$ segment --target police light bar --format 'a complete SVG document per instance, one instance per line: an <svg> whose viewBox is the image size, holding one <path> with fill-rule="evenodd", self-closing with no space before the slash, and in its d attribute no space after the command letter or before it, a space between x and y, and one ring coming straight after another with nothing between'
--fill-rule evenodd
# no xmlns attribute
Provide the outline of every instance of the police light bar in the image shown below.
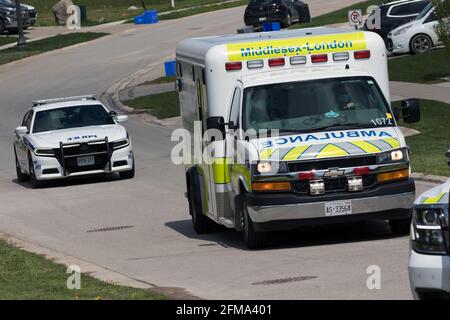
<svg viewBox="0 0 450 320"><path fill-rule="evenodd" d="M328 55L326 54L319 54L315 55L312 55L311 58L312 63L323 63L328 61Z"/></svg>
<svg viewBox="0 0 450 320"><path fill-rule="evenodd" d="M225 64L226 70L226 71L230 71L241 70L242 68L242 62L238 61L239 62L229 62Z"/></svg>
<svg viewBox="0 0 450 320"><path fill-rule="evenodd" d="M290 58L290 64L293 65L298 65L305 64L307 63L307 59L306 56L295 56Z"/></svg>
<svg viewBox="0 0 450 320"><path fill-rule="evenodd" d="M262 60L249 60L251 61L247 61L247 68L249 69L262 68L264 65L264 61Z"/></svg>
<svg viewBox="0 0 450 320"><path fill-rule="evenodd" d="M273 58L269 59L269 66L272 67L284 66L285 64L285 59L283 58Z"/></svg>
<svg viewBox="0 0 450 320"><path fill-rule="evenodd" d="M361 51L355 51L354 53L354 57L356 60L363 59L369 59L371 56L370 50L363 50Z"/></svg>

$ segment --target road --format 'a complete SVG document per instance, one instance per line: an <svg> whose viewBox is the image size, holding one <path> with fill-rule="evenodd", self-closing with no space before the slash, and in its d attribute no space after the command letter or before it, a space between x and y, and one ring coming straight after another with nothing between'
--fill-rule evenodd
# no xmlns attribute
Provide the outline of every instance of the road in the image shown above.
<svg viewBox="0 0 450 320"><path fill-rule="evenodd" d="M184 195L185 188L182 168L172 165L170 158L170 129L146 123L136 116L131 116L128 126L136 152L137 176L134 180L122 181L111 178L101 178L53 184L37 191L15 181L12 147L12 131L34 99L92 93L101 94L117 80L173 53L175 44L183 38L202 35L232 33L241 23L243 7L136 28L131 25L128 31L110 36L89 44L24 60L18 63L0 67L0 146L2 150L0 157L0 231L41 246L53 249L137 279L164 287L173 287L187 290L191 294L202 298L347 299L411 299L407 277L408 238L404 237L392 237L386 223L370 223L327 227L316 230L306 230L273 236L272 246L265 251L245 251L239 234L231 231L199 236L192 229ZM368 290L366 286L366 268L371 265L378 265L382 272L382 290ZM345 4L358 1L324 0L311 3L313 13L318 14ZM126 226L118 230L93 232L89 230ZM428 184L418 184L420 191L429 188Z"/></svg>

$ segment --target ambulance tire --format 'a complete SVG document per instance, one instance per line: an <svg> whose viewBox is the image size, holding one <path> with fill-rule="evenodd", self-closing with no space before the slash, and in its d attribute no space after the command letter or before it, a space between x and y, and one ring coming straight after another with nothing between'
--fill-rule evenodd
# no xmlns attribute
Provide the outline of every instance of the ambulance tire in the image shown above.
<svg viewBox="0 0 450 320"><path fill-rule="evenodd" d="M214 222L205 215L203 213L201 202L201 198L198 190L200 190L198 180L198 178L195 174L194 177L191 177L189 185L189 208L194 228L197 234L205 234L213 232L215 229Z"/></svg>
<svg viewBox="0 0 450 320"><path fill-rule="evenodd" d="M403 219L389 220L389 224L392 232L394 235L405 236L403 235L408 235L410 231L411 219L412 218L405 218L407 219Z"/></svg>
<svg viewBox="0 0 450 320"><path fill-rule="evenodd" d="M266 232L256 232L254 229L253 223L248 213L247 206L244 200L242 206L242 211L243 223L242 230L244 241L249 249L260 249L265 247L266 243Z"/></svg>

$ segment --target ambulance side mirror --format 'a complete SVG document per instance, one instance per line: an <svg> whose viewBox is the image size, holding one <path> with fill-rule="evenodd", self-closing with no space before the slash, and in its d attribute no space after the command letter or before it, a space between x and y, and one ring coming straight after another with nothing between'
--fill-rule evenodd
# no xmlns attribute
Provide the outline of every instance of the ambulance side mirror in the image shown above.
<svg viewBox="0 0 450 320"><path fill-rule="evenodd" d="M208 130L210 129L214 129L218 130L224 134L225 134L225 122L223 117L208 117L207 120L206 126Z"/></svg>
<svg viewBox="0 0 450 320"><path fill-rule="evenodd" d="M449 167L450 165L450 150L448 150L445 155L446 155L447 160Z"/></svg>
<svg viewBox="0 0 450 320"><path fill-rule="evenodd" d="M420 108L420 104L418 99L406 99L401 102L401 116L403 119L405 123L415 123L420 121L421 115Z"/></svg>

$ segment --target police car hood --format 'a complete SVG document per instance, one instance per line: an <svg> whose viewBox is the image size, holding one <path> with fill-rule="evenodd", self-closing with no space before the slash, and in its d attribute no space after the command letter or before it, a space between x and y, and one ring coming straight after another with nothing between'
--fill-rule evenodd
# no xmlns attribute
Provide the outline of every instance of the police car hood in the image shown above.
<svg viewBox="0 0 450 320"><path fill-rule="evenodd" d="M306 133L291 135L283 135L276 137L269 137L250 140L258 151L260 160L281 160L288 161L343 157L378 153L406 146L403 136L397 127L384 127L365 129Z"/></svg>
<svg viewBox="0 0 450 320"><path fill-rule="evenodd" d="M50 148L59 148L60 142L65 143L87 142L94 140L104 139L108 136L108 141L112 142L118 140L126 138L127 134L124 127L114 124L116 125L92 126L69 129L58 130L32 134L32 138L30 139L35 147Z"/></svg>
<svg viewBox="0 0 450 320"><path fill-rule="evenodd" d="M415 202L415 205L430 204L448 204L449 202L450 179L449 178L446 182L431 189L425 192L418 197Z"/></svg>

